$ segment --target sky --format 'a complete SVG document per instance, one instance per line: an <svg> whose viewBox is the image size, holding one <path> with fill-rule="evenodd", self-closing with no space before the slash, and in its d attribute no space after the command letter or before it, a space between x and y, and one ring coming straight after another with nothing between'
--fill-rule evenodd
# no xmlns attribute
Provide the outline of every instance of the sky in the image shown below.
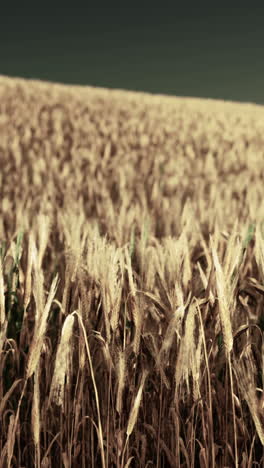
<svg viewBox="0 0 264 468"><path fill-rule="evenodd" d="M161 94L219 99L264 104L264 6L254 8L249 6L227 7L205 1L195 7L183 4L179 7L175 1L168 8L165 2L161 3L137 6L135 2L108 2L107 6L99 5L79 7L73 2L61 9L55 6L49 10L47 4L27 1L17 8L10 1L10 7L7 2L1 11L0 26L0 74L4 75L45 80L64 83L123 89Z"/></svg>

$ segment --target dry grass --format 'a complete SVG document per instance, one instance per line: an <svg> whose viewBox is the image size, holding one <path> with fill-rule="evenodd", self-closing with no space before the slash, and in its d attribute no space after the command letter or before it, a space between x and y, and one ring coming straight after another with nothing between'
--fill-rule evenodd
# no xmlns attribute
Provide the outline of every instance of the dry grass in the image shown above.
<svg viewBox="0 0 264 468"><path fill-rule="evenodd" d="M116 90L67 86L0 76L0 327L0 466L25 467L150 467L236 467L264 466L264 354L264 210L263 187L264 161L264 107L249 104L160 96Z"/></svg>

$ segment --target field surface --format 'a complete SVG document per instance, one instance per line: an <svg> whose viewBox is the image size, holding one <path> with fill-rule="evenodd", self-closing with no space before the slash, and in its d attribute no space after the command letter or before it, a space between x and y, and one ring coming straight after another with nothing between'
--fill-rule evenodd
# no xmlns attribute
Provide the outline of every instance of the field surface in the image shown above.
<svg viewBox="0 0 264 468"><path fill-rule="evenodd" d="M264 105L167 96L92 87L72 86L0 76L0 467L119 467L211 467L264 467L264 461L264 136Z"/></svg>

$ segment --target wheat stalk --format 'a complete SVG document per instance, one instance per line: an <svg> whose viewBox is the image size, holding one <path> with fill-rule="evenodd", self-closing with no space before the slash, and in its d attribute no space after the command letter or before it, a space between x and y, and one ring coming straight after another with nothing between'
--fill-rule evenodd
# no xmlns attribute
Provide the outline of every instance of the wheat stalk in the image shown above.
<svg viewBox="0 0 264 468"><path fill-rule="evenodd" d="M233 347L233 338L231 322L230 315L230 311L228 305L229 302L226 287L226 282L222 268L219 261L212 237L210 235L210 243L212 251L213 261L216 273L216 284L218 297L219 307L219 312L220 318L223 334L223 339L227 355L230 353Z"/></svg>
<svg viewBox="0 0 264 468"><path fill-rule="evenodd" d="M127 434L127 438L130 436L133 431L137 418L141 400L142 396L142 394L146 378L148 374L148 370L144 369L143 372L141 379L140 385L131 411L129 417L126 433Z"/></svg>
<svg viewBox="0 0 264 468"><path fill-rule="evenodd" d="M70 341L72 337L72 333L74 322L74 317L75 311L73 313L67 316L63 324L61 336L56 355L55 366L50 389L49 403L54 401L58 406L64 406L64 392L65 378L68 372L70 355L71 350Z"/></svg>
<svg viewBox="0 0 264 468"><path fill-rule="evenodd" d="M36 368L39 361L44 338L45 330L46 332L47 321L50 310L51 305L55 295L58 283L58 273L53 280L51 286L49 294L44 310L40 310L39 307L42 301L40 296L36 296L37 302L37 317L32 343L30 347L28 361L27 365L26 380L30 378L35 371ZM36 279L36 285L41 281L38 273ZM38 299L40 302L39 304Z"/></svg>

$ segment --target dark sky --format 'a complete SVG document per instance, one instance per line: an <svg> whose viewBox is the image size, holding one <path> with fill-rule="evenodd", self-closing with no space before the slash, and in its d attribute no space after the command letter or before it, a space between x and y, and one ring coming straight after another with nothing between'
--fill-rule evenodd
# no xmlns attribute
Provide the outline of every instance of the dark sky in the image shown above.
<svg viewBox="0 0 264 468"><path fill-rule="evenodd" d="M154 2L149 2L149 7L138 6L133 2L109 2L108 6L74 7L74 2L68 7L48 9L43 3L21 2L21 7L14 7L12 2L1 10L0 27L0 74L41 79L72 84L83 84L102 87L127 89L182 96L189 96L264 103L264 6L255 9L248 6L238 8L219 6L213 3L202 2L202 7L183 6L171 6L167 8L165 3L154 6Z"/></svg>

